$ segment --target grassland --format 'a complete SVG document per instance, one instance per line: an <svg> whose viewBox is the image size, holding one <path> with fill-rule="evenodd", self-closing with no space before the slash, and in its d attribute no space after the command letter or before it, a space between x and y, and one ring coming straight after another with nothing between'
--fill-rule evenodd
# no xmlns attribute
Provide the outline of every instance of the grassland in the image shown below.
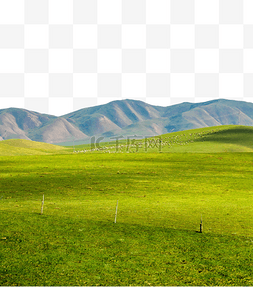
<svg viewBox="0 0 253 287"><path fill-rule="evenodd" d="M146 153L106 153L96 152L19 156L0 156L0 285L76 285L139 285L195 285L238 285L253 285L253 214L252 210L253 198L253 154L249 152L238 152L208 153L206 149L204 153L158 153L150 151ZM250 148L251 132L242 131L249 136L244 140L233 133L229 136L226 128L224 133L216 133L216 141L225 146L228 141L244 148ZM206 145L212 135L197 131L196 144ZM117 199L119 201L117 223L113 224ZM44 214L40 215L42 195L45 195ZM198 233L201 215L203 220L204 233ZM175 139L175 147L181 146L178 142L184 140L182 135L179 140Z"/></svg>
<svg viewBox="0 0 253 287"><path fill-rule="evenodd" d="M40 142L31 141L29 140L14 139L10 140L0 141L0 156L10 156L31 155L39 155L60 154L69 153L69 149L67 149L63 147L49 144Z"/></svg>
<svg viewBox="0 0 253 287"><path fill-rule="evenodd" d="M233 126L221 126L190 130L166 134L161 136L148 138L144 139L144 137L136 138L129 137L129 141L127 138L118 141L118 145L113 139L109 142L103 142L91 144L68 146L61 146L27 140L20 140L16 139L10 140L0 141L0 156L34 155L70 154L74 152L81 153L144 153L164 152L175 153L189 153L244 152L253 152L253 127L241 126Z"/></svg>
<svg viewBox="0 0 253 287"><path fill-rule="evenodd" d="M75 152L98 152L102 153L127 152L133 153L136 152L140 153L147 152L153 153L154 152L187 153L234 152L253 152L253 127L245 126L237 126L230 125L226 126L209 127L166 134L161 136L148 138L140 137L132 138L120 140L118 145L116 145L116 140L112 140L109 142L102 142L97 145L91 146L91 144L81 145L75 146ZM72 151L73 147L65 147Z"/></svg>

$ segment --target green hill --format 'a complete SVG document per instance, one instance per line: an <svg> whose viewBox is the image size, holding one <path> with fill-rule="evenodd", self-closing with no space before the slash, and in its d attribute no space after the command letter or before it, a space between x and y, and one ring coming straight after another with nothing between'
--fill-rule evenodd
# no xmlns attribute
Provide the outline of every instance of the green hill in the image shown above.
<svg viewBox="0 0 253 287"><path fill-rule="evenodd" d="M145 140L144 137L134 140L131 138L128 142L126 138L120 141L119 140L118 152L128 152L132 153L137 152L141 153L146 152L151 153L156 152L185 153L206 153L229 152L253 152L253 127L229 125L227 126L210 127L177 132L161 135L163 136L152 137ZM73 151L72 146L65 147L34 141L19 139L0 141L0 156L11 155L37 155L61 153L70 153ZM91 144L81 145L75 145L75 152L98 152L101 153L116 152L116 147L115 140L111 142L104 142L100 143L100 149L93 150L91 151Z"/></svg>
<svg viewBox="0 0 253 287"><path fill-rule="evenodd" d="M163 151L174 152L185 152L202 153L225 152L253 152L253 127L229 125L227 126L212 127L190 130L181 132L177 132L172 134L166 134L161 136L163 145L162 148Z"/></svg>
<svg viewBox="0 0 253 287"><path fill-rule="evenodd" d="M161 152L196 153L232 152L253 152L253 127L234 125L227 125L223 126L219 126L196 129L165 134L161 136L153 137L145 139L143 137L135 140L131 139L128 142L126 138L119 142L118 152L156 152L163 151ZM92 152L116 152L116 142L100 143L101 148ZM90 143L85 145L81 145L75 146L76 151L82 151L91 152L91 147Z"/></svg>
<svg viewBox="0 0 253 287"><path fill-rule="evenodd" d="M5 140L0 142L0 156L5 156L26 155L36 155L57 154L68 153L68 151L66 148L50 144L40 142L36 142L28 140L18 139L15 139L11 140Z"/></svg>

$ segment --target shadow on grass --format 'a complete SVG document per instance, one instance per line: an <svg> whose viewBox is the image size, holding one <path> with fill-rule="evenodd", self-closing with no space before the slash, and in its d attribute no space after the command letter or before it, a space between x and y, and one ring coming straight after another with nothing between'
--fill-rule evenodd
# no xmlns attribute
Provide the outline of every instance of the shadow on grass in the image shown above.
<svg viewBox="0 0 253 287"><path fill-rule="evenodd" d="M242 128L235 128L227 130L222 130L209 135L205 135L204 137L194 140L194 142L211 142L227 144L235 144L240 145L246 147L253 148L253 129L251 128L244 127Z"/></svg>

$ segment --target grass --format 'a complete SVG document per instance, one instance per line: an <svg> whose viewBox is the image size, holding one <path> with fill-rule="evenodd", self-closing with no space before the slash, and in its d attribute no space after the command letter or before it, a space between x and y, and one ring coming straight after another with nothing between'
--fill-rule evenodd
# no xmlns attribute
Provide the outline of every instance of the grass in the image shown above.
<svg viewBox="0 0 253 287"><path fill-rule="evenodd" d="M158 152L160 144L158 139L161 139L161 146L160 150L163 152L178 153L199 153L222 152L253 152L253 127L243 126L237 126L232 125L228 126L224 126L210 127L171 133L163 135L158 137L148 138L145 146L145 141L144 137L134 140L131 138L128 143L126 139L119 141L118 150L120 152L128 152L132 153L137 152L141 153L146 152ZM100 143L100 149L95 149L91 150L91 145L89 144L75 146L76 152L94 152L111 153L116 152L116 142L115 140L111 142L104 142Z"/></svg>
<svg viewBox="0 0 253 287"><path fill-rule="evenodd" d="M253 192L252 184L253 160L253 153L125 153L103 154L94 152L83 154L66 154L18 156L14 157L0 157L0 215L0 285L69 285L106 285L161 285L214 285L218 286L231 285L253 285L253 218L252 214ZM113 224L117 199L119 202L117 224ZM45 193L44 215L40 215L41 201ZM198 233L201 215L203 219L204 233Z"/></svg>
<svg viewBox="0 0 253 287"><path fill-rule="evenodd" d="M0 156L10 156L31 155L41 155L56 154L60 154L69 153L69 150L63 147L49 144L41 142L29 141L31 140L11 139L13 140L8 140L0 141Z"/></svg>
<svg viewBox="0 0 253 287"><path fill-rule="evenodd" d="M124 153L136 153L134 152L142 153L146 152L151 153L156 152L185 153L199 153L222 152L253 152L253 127L241 126L218 126L172 133L163 135L158 137L146 138L146 144L143 136L137 139L130 138L128 143L127 139L120 140L116 150L116 141L99 143L99 148L95 145L93 150L91 144L80 145L70 146L62 146L33 141L16 139L1 141L0 144L0 156L34 155L70 154L74 151L78 153L113 153L117 152ZM161 138L161 143L159 142Z"/></svg>

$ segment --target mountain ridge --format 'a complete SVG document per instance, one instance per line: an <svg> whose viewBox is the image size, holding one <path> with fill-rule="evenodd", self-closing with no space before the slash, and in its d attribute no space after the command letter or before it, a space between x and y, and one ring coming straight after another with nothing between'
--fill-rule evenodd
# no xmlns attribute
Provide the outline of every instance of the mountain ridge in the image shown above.
<svg viewBox="0 0 253 287"><path fill-rule="evenodd" d="M115 136L128 136L132 135L149 136L154 136L166 133L210 126L227 125L242 125L253 126L253 103L223 99L217 99L200 103L194 103L186 102L166 107L151 105L141 101L128 99L124 100L118 100L105 104L81 109L58 117L24 109L14 108L0 109L0 140L17 138L56 144L60 144L75 141L86 141L93 136L101 136L107 138Z"/></svg>

